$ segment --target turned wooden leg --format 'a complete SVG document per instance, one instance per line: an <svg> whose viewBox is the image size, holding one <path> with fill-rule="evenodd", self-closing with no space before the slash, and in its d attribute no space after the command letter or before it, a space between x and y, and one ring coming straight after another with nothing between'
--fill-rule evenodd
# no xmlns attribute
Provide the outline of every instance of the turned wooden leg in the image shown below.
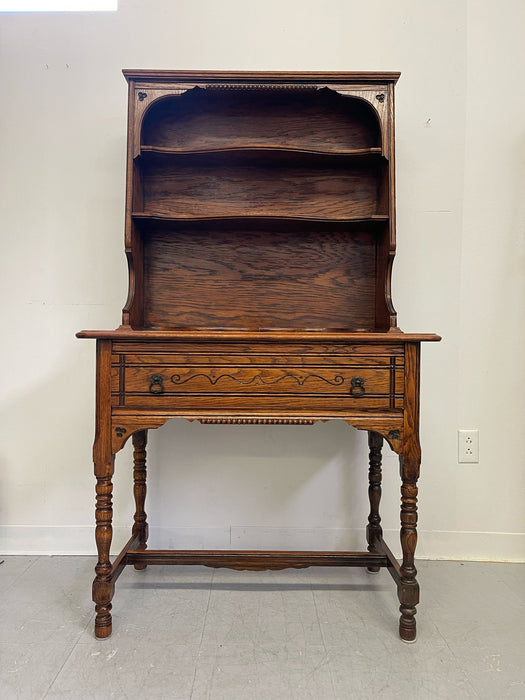
<svg viewBox="0 0 525 700"><path fill-rule="evenodd" d="M95 628L95 637L102 638L109 637L112 631L111 603L114 587L111 577L112 566L110 560L110 549L112 538L112 468L109 468L104 476L97 476L96 491L96 525L95 536L98 553L98 561L95 569L96 575L92 588L96 611Z"/></svg>
<svg viewBox="0 0 525 700"><path fill-rule="evenodd" d="M414 558L417 541L417 483L420 471L421 451L419 440L419 343L406 343L405 348L405 399L403 437L403 446L400 455L401 497L401 524L400 535L402 551L402 563L400 569L400 580L398 586L398 596L400 603L400 612L399 635L405 642L414 642L416 637L416 606L419 601L419 585L416 579L417 572L414 562Z"/></svg>
<svg viewBox="0 0 525 700"><path fill-rule="evenodd" d="M134 449L133 459L134 463L133 477L134 479L134 495L136 508L134 518L134 522L132 534L139 536L139 549L145 550L147 546L148 531L147 516L145 511L146 485L146 458L147 430L141 430L136 432L132 436L132 441ZM148 566L144 563L136 563L133 567L137 570L143 570Z"/></svg>
<svg viewBox="0 0 525 700"><path fill-rule="evenodd" d="M381 470L383 437L378 433L370 430L368 433L369 457L369 487L368 491L370 506L370 513L368 517L368 524L366 530L366 534L369 552L376 552L375 541L382 536L381 520L379 512L379 508L381 496L381 490L382 472ZM380 567L374 566L367 569L370 573L375 573L379 572Z"/></svg>
<svg viewBox="0 0 525 700"><path fill-rule="evenodd" d="M415 619L416 607L419 601L419 585L416 579L417 571L414 562L414 558L417 541L417 478L419 471L419 462L402 458L401 475L402 479L401 494L401 524L400 537L403 557L401 567L401 580L397 590L400 603L400 614L399 632L401 639L407 642L415 641L416 635L416 623Z"/></svg>
<svg viewBox="0 0 525 700"><path fill-rule="evenodd" d="M110 549L112 538L112 479L114 471L114 456L112 452L111 425L111 341L104 339L97 341L96 406L96 430L93 451L94 468L96 479L96 524L95 537L98 554L98 560L95 568L96 576L93 582L92 591L96 611L95 628L95 637L102 638L109 637L112 631L111 602L114 590L114 582L112 578L112 566L110 560Z"/></svg>

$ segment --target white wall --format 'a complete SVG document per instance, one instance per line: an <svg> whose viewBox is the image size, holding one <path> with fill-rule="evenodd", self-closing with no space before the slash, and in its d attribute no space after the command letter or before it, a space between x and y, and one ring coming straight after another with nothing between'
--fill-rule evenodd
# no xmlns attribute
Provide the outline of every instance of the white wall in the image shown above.
<svg viewBox="0 0 525 700"><path fill-rule="evenodd" d="M439 332L445 340L423 347L420 556L525 560L525 471L521 440L524 418L523 310L525 279L525 94L523 90L525 4L519 0L397 0L354 1L270 0L260 3L231 0L153 1L121 0L118 13L5 15L0 17L2 288L3 319L0 466L0 548L5 552L94 552L91 447L93 432L94 343L73 339L81 328L112 328L119 324L127 283L123 246L126 87L120 68L324 70L402 70L397 92L398 253L394 271L394 298L403 330ZM361 547L366 516L366 435L337 422L306 428L211 426L174 421L151 433L149 511L159 545L199 547ZM132 513L128 447L116 461L116 544L126 538ZM385 455L384 525L390 531L398 525L398 476L395 456ZM480 465L457 465L456 432L458 428L480 428Z"/></svg>

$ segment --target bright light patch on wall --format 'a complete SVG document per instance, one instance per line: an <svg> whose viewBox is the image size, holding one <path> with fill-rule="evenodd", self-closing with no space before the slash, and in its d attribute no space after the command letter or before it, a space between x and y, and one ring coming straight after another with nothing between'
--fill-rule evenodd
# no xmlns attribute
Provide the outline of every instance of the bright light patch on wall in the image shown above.
<svg viewBox="0 0 525 700"><path fill-rule="evenodd" d="M118 0L0 0L0 12L45 12L90 11L117 11L118 7Z"/></svg>

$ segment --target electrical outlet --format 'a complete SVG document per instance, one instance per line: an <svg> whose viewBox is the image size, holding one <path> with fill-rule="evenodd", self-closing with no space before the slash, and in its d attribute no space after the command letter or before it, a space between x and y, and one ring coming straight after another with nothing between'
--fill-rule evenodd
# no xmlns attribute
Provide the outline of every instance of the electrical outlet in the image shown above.
<svg viewBox="0 0 525 700"><path fill-rule="evenodd" d="M458 463L479 463L479 430L458 430Z"/></svg>

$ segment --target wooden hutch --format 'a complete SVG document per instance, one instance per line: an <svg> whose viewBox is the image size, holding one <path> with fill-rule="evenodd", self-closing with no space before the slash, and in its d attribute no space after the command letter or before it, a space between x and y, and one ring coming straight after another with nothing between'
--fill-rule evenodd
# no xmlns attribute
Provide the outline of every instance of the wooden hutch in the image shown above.
<svg viewBox="0 0 525 700"><path fill-rule="evenodd" d="M415 613L419 595L414 556L416 546L417 486L420 464L419 423L419 343L440 339L433 334L405 334L398 328L389 288L395 249L394 130L394 86L400 74L373 72L334 73L214 72L124 70L129 86L129 103L125 248L129 269L129 292L120 327L112 331L81 331L77 337L97 339L95 468L97 566L93 589L96 637L108 637L112 631L111 602L116 581L126 564L142 570L149 564L189 564L257 570L315 566L362 566L373 572L386 567L397 585L401 613L399 631L403 641L416 639ZM301 424L338 419L367 432L370 450L367 551L238 551L148 550L145 506L147 432L176 417L212 424ZM130 539L116 559L111 562L113 458L131 436L134 448L134 490L136 510ZM379 510L381 491L381 451L383 440L401 457L401 564L383 541Z"/></svg>

